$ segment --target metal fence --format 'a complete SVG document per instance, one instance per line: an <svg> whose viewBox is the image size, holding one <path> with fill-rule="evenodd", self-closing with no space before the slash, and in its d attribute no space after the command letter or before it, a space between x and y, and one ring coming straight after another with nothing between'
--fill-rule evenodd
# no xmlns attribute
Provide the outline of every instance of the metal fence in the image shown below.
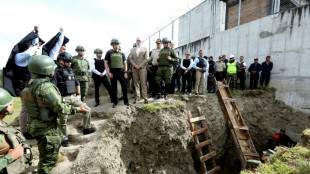
<svg viewBox="0 0 310 174"><path fill-rule="evenodd" d="M226 3L226 10L225 29L229 29L252 21L259 19L266 16L275 14L289 9L298 7L309 4L310 0L221 0ZM191 10L204 3L208 2L214 4L212 11L216 11L215 4L219 2L220 0L206 0L202 2L197 0L193 3L188 5L188 8L182 10L178 13L168 19L160 25L147 34L144 38L144 44L148 46L149 50L155 48L155 40L159 38L168 37L174 40L176 47L178 47L178 41L179 21L180 17L187 13L191 14ZM191 17L188 24L189 30L188 37L191 38ZM214 21L211 25L215 25ZM216 31L211 32L214 34Z"/></svg>

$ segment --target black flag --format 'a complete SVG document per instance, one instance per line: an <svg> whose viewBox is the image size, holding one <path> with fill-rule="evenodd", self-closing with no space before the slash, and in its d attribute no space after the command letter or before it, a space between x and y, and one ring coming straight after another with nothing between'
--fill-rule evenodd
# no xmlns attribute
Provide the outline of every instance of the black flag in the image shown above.
<svg viewBox="0 0 310 174"><path fill-rule="evenodd" d="M62 32L58 32L55 36L44 45L42 49L42 55L46 55L49 56L49 54L52 49L56 44L58 40L61 33ZM65 35L64 37L63 44L61 45L64 45L68 43L69 41L69 40Z"/></svg>

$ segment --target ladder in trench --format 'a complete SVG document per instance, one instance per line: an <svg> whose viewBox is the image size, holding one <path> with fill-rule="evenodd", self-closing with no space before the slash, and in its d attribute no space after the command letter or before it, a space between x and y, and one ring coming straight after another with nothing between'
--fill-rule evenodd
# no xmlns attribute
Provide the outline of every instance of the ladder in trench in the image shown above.
<svg viewBox="0 0 310 174"><path fill-rule="evenodd" d="M214 78L213 82L217 85L217 89L216 93L224 114L229 126L230 131L233 137L234 142L238 152L241 163L242 168L245 168L247 164L247 160L259 160L259 155L256 150L250 135L249 130L245 123L241 114L237 106L236 101L233 97L229 88L225 80L222 82L218 81Z"/></svg>
<svg viewBox="0 0 310 174"><path fill-rule="evenodd" d="M208 129L205 124L205 116L202 116L201 110L199 106L198 109L199 116L193 118L190 111L188 111L187 116L188 114L188 119L190 126L192 136L194 137L195 147L198 153L198 156L200 159L201 164L202 168L204 174L210 174L217 173L219 170L220 172L220 167L216 165L215 159L216 151L213 151L211 147L212 139L209 139L207 132ZM207 170L206 161L209 161L207 160L211 160L212 165L212 169L208 171ZM200 122L201 129L196 130L195 128L195 124L196 122ZM205 141L200 142L198 136L202 133L205 140ZM207 146L207 150L208 152L205 156L203 153L202 148L204 147Z"/></svg>

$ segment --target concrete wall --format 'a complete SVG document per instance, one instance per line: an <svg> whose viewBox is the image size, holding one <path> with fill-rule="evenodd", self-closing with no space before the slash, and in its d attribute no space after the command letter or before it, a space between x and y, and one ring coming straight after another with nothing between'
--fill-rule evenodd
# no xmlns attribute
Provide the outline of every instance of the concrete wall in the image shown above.
<svg viewBox="0 0 310 174"><path fill-rule="evenodd" d="M216 7L215 13L216 15L215 22L215 27L214 31L223 31L225 30L225 26L226 6L224 2L217 0L207 0L202 3L190 11L182 16L179 21L179 35L178 33L179 42L178 40L179 45L184 45L189 43L211 35L212 35L212 21L213 13L212 6L214 2Z"/></svg>
<svg viewBox="0 0 310 174"><path fill-rule="evenodd" d="M310 5L300 7L283 12L278 14L265 17L222 32L217 32L213 37L208 36L187 45L181 44L179 48L180 55L184 55L188 49L194 55L198 55L198 50L203 49L206 55L216 57L223 54L235 54L236 57L243 55L248 64L253 63L253 58L258 57L260 62L264 61L266 55L271 55L271 60L274 64L274 68L272 74L270 86L277 88L276 98L295 108L302 110L310 113L310 109L302 109L310 106L310 25Z"/></svg>

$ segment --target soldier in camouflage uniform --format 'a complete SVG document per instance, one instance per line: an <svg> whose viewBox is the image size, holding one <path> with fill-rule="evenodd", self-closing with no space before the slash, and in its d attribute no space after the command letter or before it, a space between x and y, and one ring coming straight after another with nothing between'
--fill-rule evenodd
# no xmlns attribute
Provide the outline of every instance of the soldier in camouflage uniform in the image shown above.
<svg viewBox="0 0 310 174"><path fill-rule="evenodd" d="M88 91L89 85L88 71L90 67L89 64L88 60L84 57L84 53L85 49L83 46L79 45L75 48L78 54L79 55L73 56L72 64L71 67L76 76L80 83L81 89L81 99L84 103Z"/></svg>
<svg viewBox="0 0 310 174"><path fill-rule="evenodd" d="M30 59L28 67L31 74L31 79L22 92L23 98L24 98L29 118L28 123L29 133L37 140L39 153L38 173L41 174L49 173L56 164L58 159L59 150L61 145L62 137L62 133L58 126L57 120L58 114L74 114L78 112L86 113L88 112L84 107L84 105L77 107L63 103L60 93L57 87L50 82L55 70L56 66L54 62L50 57L42 55L34 56Z"/></svg>
<svg viewBox="0 0 310 174"><path fill-rule="evenodd" d="M168 47L168 45L170 42L170 40L166 37L165 36L162 40L164 47L164 48L160 50L158 58L157 57L158 63L158 69L157 71L155 80L157 92L157 97L154 97L158 99L159 99L161 95L160 94L160 82L163 80L165 83L165 88L164 97L166 100L168 99L167 94L170 88L170 86L173 70L173 64L179 60L176 55L174 50L172 48Z"/></svg>
<svg viewBox="0 0 310 174"><path fill-rule="evenodd" d="M6 133L2 132L0 132L0 173L5 173L6 169L5 168L14 161L19 158L24 154L24 150L22 144L20 144L16 147L12 149L11 148L10 142L8 140L6 136ZM14 97L13 97L5 90L1 88L0 89L0 126L3 127L7 125L1 120L7 115L11 115L13 112L13 107Z"/></svg>

